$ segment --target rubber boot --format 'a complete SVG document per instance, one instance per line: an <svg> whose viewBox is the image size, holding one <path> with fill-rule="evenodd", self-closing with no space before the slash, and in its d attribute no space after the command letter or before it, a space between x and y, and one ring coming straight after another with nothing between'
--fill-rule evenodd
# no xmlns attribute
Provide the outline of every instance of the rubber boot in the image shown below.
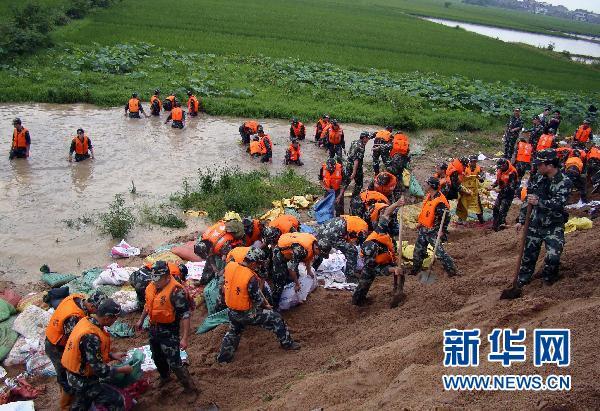
<svg viewBox="0 0 600 411"><path fill-rule="evenodd" d="M61 395L59 405L60 410L62 411L66 411L70 409L71 404L73 401L73 396L70 394L61 389Z"/></svg>
<svg viewBox="0 0 600 411"><path fill-rule="evenodd" d="M188 369L185 365L181 367L172 369L173 372L176 376L184 388L184 393L193 395L198 396L199 392L194 383L192 379Z"/></svg>

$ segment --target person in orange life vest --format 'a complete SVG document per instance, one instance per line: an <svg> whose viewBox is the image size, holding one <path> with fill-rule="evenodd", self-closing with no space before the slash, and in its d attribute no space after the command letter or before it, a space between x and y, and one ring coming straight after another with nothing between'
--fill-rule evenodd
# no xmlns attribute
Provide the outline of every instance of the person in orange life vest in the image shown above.
<svg viewBox="0 0 600 411"><path fill-rule="evenodd" d="M326 192L334 191L336 199L338 198L341 191L342 183L344 179L344 170L342 165L332 158L328 158L319 171L319 180L321 185ZM340 198L340 201L335 201L335 214L338 216L344 213L344 205L343 198Z"/></svg>
<svg viewBox="0 0 600 411"><path fill-rule="evenodd" d="M585 148L593 135L592 130L590 126L590 120L586 119L581 126L577 129L573 135L573 146L576 148Z"/></svg>
<svg viewBox="0 0 600 411"><path fill-rule="evenodd" d="M299 230L300 224L297 218L288 214L282 214L277 217L268 223L266 227L262 230L262 236L263 242L267 245L275 246L282 234L298 232Z"/></svg>
<svg viewBox="0 0 600 411"><path fill-rule="evenodd" d="M140 118L140 113L143 113L146 118L149 116L144 112L143 107L137 93L133 93L131 98L129 100L125 105L125 117L128 113L130 118Z"/></svg>
<svg viewBox="0 0 600 411"><path fill-rule="evenodd" d="M256 158L260 157L262 151L260 141L258 135L254 135L248 146L247 151L250 155L251 157Z"/></svg>
<svg viewBox="0 0 600 411"><path fill-rule="evenodd" d="M200 102L197 97L193 94L191 90L187 90L188 99L188 103L187 101L188 109L188 114L193 117L197 116L200 109Z"/></svg>
<svg viewBox="0 0 600 411"><path fill-rule="evenodd" d="M600 149L597 144L593 143L587 155L587 174L590 178L593 186L593 193L600 189Z"/></svg>
<svg viewBox="0 0 600 411"><path fill-rule="evenodd" d="M531 169L531 165L533 152L533 146L527 141L527 137L522 135L519 138L517 145L515 157L515 161L514 165L517 171L518 179L517 186L520 186L520 183L525 173Z"/></svg>
<svg viewBox="0 0 600 411"><path fill-rule="evenodd" d="M374 230L379 224L381 233L385 232L393 236L397 236L399 228L397 218L388 219L385 224L381 223L381 220L384 214L391 209L392 213L397 207L398 202L397 201L391 204L378 202L368 207L363 218L368 224L370 230Z"/></svg>
<svg viewBox="0 0 600 411"><path fill-rule="evenodd" d="M220 271L224 265L224 259L230 250L235 247L242 244L243 238L236 233L229 232L226 221L220 220L205 230L194 246L194 253L206 261L206 262L199 285L207 285Z"/></svg>
<svg viewBox="0 0 600 411"><path fill-rule="evenodd" d="M398 192L404 191L403 179L402 178L404 170L408 165L410 161L410 146L409 137L399 130L393 137L391 142L381 147L382 159L387 170L396 176L398 180Z"/></svg>
<svg viewBox="0 0 600 411"><path fill-rule="evenodd" d="M323 138L324 134L323 133L331 126L329 114L324 114L317 122L315 128L315 136L314 138L316 143L320 146L324 145Z"/></svg>
<svg viewBox="0 0 600 411"><path fill-rule="evenodd" d="M465 177L472 176L476 176L479 182L479 183L483 183L485 180L484 172L478 164L478 155L473 155L469 157L469 164L465 167L464 172ZM482 224L485 222L483 217L483 207L481 201L481 197L479 192L476 193L479 207L482 212L476 215L480 224ZM437 177L435 173L433 177Z"/></svg>
<svg viewBox="0 0 600 411"><path fill-rule="evenodd" d="M565 173L572 182L574 187L579 191L582 204L588 202L587 196L586 179L582 176L583 172L584 166L581 156L582 157L580 150L574 148L572 156L568 158L564 164Z"/></svg>
<svg viewBox="0 0 600 411"><path fill-rule="evenodd" d="M178 102L178 101L174 93L172 93L164 100L163 105L164 112L165 111L170 111L175 107L175 103Z"/></svg>
<svg viewBox="0 0 600 411"><path fill-rule="evenodd" d="M150 111L151 115L155 116L159 116L162 109L162 103L160 99L160 90L156 88L153 95L150 100Z"/></svg>
<svg viewBox="0 0 600 411"><path fill-rule="evenodd" d="M369 211L372 206L377 203L384 203L389 206L390 202L389 199L381 193L374 191L367 190L362 192L358 196L351 199L350 206L351 215L358 216L366 220L369 219L370 214Z"/></svg>
<svg viewBox="0 0 600 411"><path fill-rule="evenodd" d="M250 217L246 217L241 220L244 227L245 238L243 242L245 246L252 246L261 241L261 237L264 225L259 219L253 219Z"/></svg>
<svg viewBox="0 0 600 411"><path fill-rule="evenodd" d="M395 198L399 198L400 192L398 188L398 181L396 176L389 172L383 171L376 175L375 175L373 179L368 186L368 190L371 190L379 192L384 195L389 199L392 200Z"/></svg>
<svg viewBox="0 0 600 411"><path fill-rule="evenodd" d="M272 261L273 265L272 276L272 295L274 307L278 308L282 292L287 284L294 283L294 288L295 292L299 292L301 287L299 280L299 264L304 262L308 276L315 277L312 271L314 259L319 256L321 252L317 243L316 237L311 234L307 233L294 232L281 235L272 251Z"/></svg>
<svg viewBox="0 0 600 411"><path fill-rule="evenodd" d="M290 132L290 139L294 139L295 138L299 140L304 140L306 136L306 132L304 124L294 117L291 121Z"/></svg>
<svg viewBox="0 0 600 411"><path fill-rule="evenodd" d="M62 357L66 343L72 331L80 319L96 312L98 307L107 297L102 291L96 291L87 297L83 294L72 294L64 299L60 303L52 315L49 323L46 328L45 351L53 365L57 376L57 381L61 390L60 409L67 410L72 401L72 391L68 383L66 371L61 363Z"/></svg>
<svg viewBox="0 0 600 411"><path fill-rule="evenodd" d="M129 282L136 292L138 302L140 307L143 307L145 300L145 291L147 286L150 282L150 279L152 267L152 263L147 263L138 270L135 271L130 275ZM182 284L186 281L188 270L185 264L181 263L177 265L177 264L169 262L167 264L171 274L176 280Z"/></svg>
<svg viewBox="0 0 600 411"><path fill-rule="evenodd" d="M301 160L301 152L300 145L297 139L293 138L290 145L286 151L285 158L285 165L294 164L299 166L303 166L305 164Z"/></svg>
<svg viewBox="0 0 600 411"><path fill-rule="evenodd" d="M240 125L239 130L240 135L242 139L242 144L249 144L251 136L257 133L258 129L260 125L257 121L249 120Z"/></svg>
<svg viewBox="0 0 600 411"><path fill-rule="evenodd" d="M366 221L357 216L342 215L342 216L331 219L325 222L318 227L316 231L316 236L319 242L318 245L322 254L315 259L314 264L315 269L319 267L324 257L328 256L332 248L334 248L343 253L346 259L346 265L344 273L346 277L346 282L354 282L356 279L356 271L358 252L356 246L361 244L368 235L369 227Z"/></svg>
<svg viewBox="0 0 600 411"><path fill-rule="evenodd" d="M329 158L336 158L340 163L342 160L342 150L345 150L345 146L344 133L337 120L333 119L331 123L331 127L324 131L324 135L325 143L329 151Z"/></svg>
<svg viewBox="0 0 600 411"><path fill-rule="evenodd" d="M446 198L439 190L439 180L433 177L429 177L427 181L427 190L422 209L418 217L418 223L417 227L418 233L413 256L413 266L409 275L417 275L422 269L423 261L427 255L427 251L428 245L434 246L445 209L449 212L449 204ZM447 241L448 225L451 219L447 214L442 229L442 236L439 243L436 256L442 264L449 277L458 275L457 269L452 258L448 255L443 246L443 242Z"/></svg>
<svg viewBox="0 0 600 411"><path fill-rule="evenodd" d="M361 253L364 263L358 284L352 296L352 304L362 306L366 301L366 297L371 286L376 276L382 276L390 274L401 276L402 272L400 268L396 266L396 247L392 238L389 233L387 228L397 207L404 204L404 200L401 199L386 208L375 227L375 229L365 240L361 246Z"/></svg>
<svg viewBox="0 0 600 411"><path fill-rule="evenodd" d="M73 138L70 147L68 161L71 162L72 160L73 153L75 153L74 157L76 162L82 161L90 158L94 159L94 152L91 139L89 139L82 128L77 129L77 136Z"/></svg>
<svg viewBox="0 0 600 411"><path fill-rule="evenodd" d="M373 167L374 174L379 174L380 170L379 161L382 156L381 147L392 142L392 135L393 127L388 125L384 130L380 130L373 134L374 142L372 151Z"/></svg>
<svg viewBox="0 0 600 411"><path fill-rule="evenodd" d="M498 231L501 229L506 228L506 217L515 196L516 190L518 186L518 176L517 171L513 165L507 160L501 157L497 162L497 169L496 180L491 186L497 190L498 194L493 207L493 230Z"/></svg>
<svg viewBox="0 0 600 411"><path fill-rule="evenodd" d="M22 126L22 121L18 118L14 118L13 123L14 128L10 152L9 153L9 159L11 160L14 158L28 158L31 142L30 135L28 130Z"/></svg>
<svg viewBox="0 0 600 411"><path fill-rule="evenodd" d="M230 323L229 329L223 338L216 362L223 363L231 362L238 347L242 333L247 326L257 326L272 331L277 337L282 348L286 350L300 350L300 345L293 340L288 329L281 315L274 310L261 291L260 286L259 274L266 258L261 249L251 248L243 262L239 263L234 261L228 263L225 268L224 275L224 284L222 290L223 297L228 309L228 315Z"/></svg>
<svg viewBox="0 0 600 411"><path fill-rule="evenodd" d="M272 152L273 144L270 135L265 134L262 126L258 126L257 132L260 140L261 153L263 156L261 159L261 163L272 163Z"/></svg>
<svg viewBox="0 0 600 411"><path fill-rule="evenodd" d="M444 162L443 162L437 165L436 166L435 173L434 171L433 176L439 180L440 186L440 190L443 190L446 184L446 173L448 166L448 164Z"/></svg>
<svg viewBox="0 0 600 411"><path fill-rule="evenodd" d="M165 124L172 120L172 128L176 128L183 129L185 124L185 120L186 114L181 108L181 104L179 102L175 102L175 104L169 115L165 121Z"/></svg>
<svg viewBox="0 0 600 411"><path fill-rule="evenodd" d="M190 307L188 299L182 285L173 278L167 264L163 261L158 261L152 266L151 277L151 283L147 286L145 294L145 305L141 316L137 324L138 331L142 331L145 319L149 316L149 344L153 360L159 374L159 387L164 386L170 379L170 373L173 372L183 387L187 394L198 393L186 366L181 362L180 350L186 350L188 346L190 333Z"/></svg>
<svg viewBox="0 0 600 411"><path fill-rule="evenodd" d="M101 303L95 313L80 319L67 340L61 362L67 374L67 380L74 397L70 410L89 410L93 403L97 406L104 406L111 410L125 410L125 406L123 396L118 390L107 383L118 374L131 374L132 366L116 366L108 364L112 360L122 361L127 353L117 352L111 352L111 341L110 334L104 329L113 325L122 312L120 305L113 300L109 298Z"/></svg>
<svg viewBox="0 0 600 411"><path fill-rule="evenodd" d="M471 194L470 190L465 189L461 184L464 176L464 169L467 165L469 161L465 156L459 159L455 159L450 162L446 171L446 183L443 189L443 193L446 199L449 200L458 199L459 193L463 192L468 195Z"/></svg>

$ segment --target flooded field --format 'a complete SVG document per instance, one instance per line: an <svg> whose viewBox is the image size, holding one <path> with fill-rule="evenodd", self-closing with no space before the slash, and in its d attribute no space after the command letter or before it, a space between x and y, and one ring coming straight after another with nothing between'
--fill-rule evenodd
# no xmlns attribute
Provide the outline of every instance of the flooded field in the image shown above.
<svg viewBox="0 0 600 411"><path fill-rule="evenodd" d="M109 249L119 241L100 234L91 223L78 229L68 227L65 221L95 216L104 211L117 193L123 193L128 205L138 207L168 200L168 195L179 189L184 178L194 177L199 168L223 165L239 165L242 170L261 168L260 162L249 157L239 142L238 126L246 119L202 115L188 122L185 129L179 130L163 124L165 118L131 119L124 117L122 108L103 109L88 105L4 104L0 106L0 125L5 153L0 160L0 279L22 283L39 278L39 267L45 263L55 271L79 273L85 268L110 263ZM137 226L128 236L127 241L136 246L156 246L175 236L203 228L206 223L201 219L187 218L188 227L182 230ZM283 158L289 143L289 123L283 120L260 120L274 141L274 161L268 168L276 173L284 169ZM33 138L29 160L8 160L13 118L20 117ZM308 137L302 145L304 167L297 170L313 180L317 179L319 168L327 154L310 143L314 134L314 124L306 124ZM78 163L67 161L69 145L78 127L83 128L94 145L96 159ZM373 131L378 127L344 124L347 146L364 130ZM138 194L129 194L133 180Z"/></svg>

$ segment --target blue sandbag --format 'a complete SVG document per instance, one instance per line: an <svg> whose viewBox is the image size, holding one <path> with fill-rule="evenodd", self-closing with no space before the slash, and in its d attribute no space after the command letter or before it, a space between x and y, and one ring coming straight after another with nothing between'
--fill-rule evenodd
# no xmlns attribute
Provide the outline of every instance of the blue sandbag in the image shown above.
<svg viewBox="0 0 600 411"><path fill-rule="evenodd" d="M215 328L221 324L228 323L229 321L228 313L229 309L224 309L224 310L217 312L206 317L202 324L198 328L196 331L197 334L205 333Z"/></svg>
<svg viewBox="0 0 600 411"><path fill-rule="evenodd" d="M321 224L335 217L335 190L330 190L325 197L318 201L313 207L315 218L318 223Z"/></svg>

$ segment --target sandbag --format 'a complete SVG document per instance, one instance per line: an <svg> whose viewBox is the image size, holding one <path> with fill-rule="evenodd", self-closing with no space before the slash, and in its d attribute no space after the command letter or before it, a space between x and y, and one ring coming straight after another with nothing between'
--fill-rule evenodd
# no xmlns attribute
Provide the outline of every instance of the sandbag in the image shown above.
<svg viewBox="0 0 600 411"><path fill-rule="evenodd" d="M182 245L176 246L171 249L171 252L185 261L198 262L204 261L198 256L194 253L194 249L195 241L190 241Z"/></svg>
<svg viewBox="0 0 600 411"><path fill-rule="evenodd" d="M196 333L201 334L205 333L215 328L219 325L229 322L228 309L225 309L210 315L205 318L201 325L197 328Z"/></svg>
<svg viewBox="0 0 600 411"><path fill-rule="evenodd" d="M132 372L128 374L117 373L111 381L112 384L118 387L125 387L130 385L134 383L142 377L143 373L142 368L142 364L145 359L145 353L141 350L135 350L129 359L122 363L115 366L117 367L129 365L133 368Z"/></svg>
<svg viewBox="0 0 600 411"><path fill-rule="evenodd" d="M14 306L8 302L3 299L0 298L0 322L7 320L12 315L16 313L16 310Z"/></svg>
<svg viewBox="0 0 600 411"><path fill-rule="evenodd" d="M96 267L87 270L83 272L81 276L76 278L70 282L66 284L69 288L70 294L78 293L89 294L94 290L93 283L100 275L104 268Z"/></svg>
<svg viewBox="0 0 600 411"><path fill-rule="evenodd" d="M209 315L215 313L220 291L219 288L219 280L215 277L208 283L204 289L204 299Z"/></svg>
<svg viewBox="0 0 600 411"><path fill-rule="evenodd" d="M18 335L12 328L16 316L13 316L8 319L0 323L0 361L3 361L7 356L15 344L18 338Z"/></svg>
<svg viewBox="0 0 600 411"><path fill-rule="evenodd" d="M577 230L585 230L593 228L593 221L586 217L572 217L565 223L565 227L564 229L566 234L573 232Z"/></svg>
<svg viewBox="0 0 600 411"><path fill-rule="evenodd" d="M58 273L51 272L47 273L43 273L40 279L52 288L59 287L68 283L78 276L71 274L64 274Z"/></svg>
<svg viewBox="0 0 600 411"><path fill-rule="evenodd" d="M170 251L165 251L158 253L154 253L149 256L147 256L144 260L145 263L153 264L157 261L161 260L166 262L181 263L182 259Z"/></svg>
<svg viewBox="0 0 600 411"><path fill-rule="evenodd" d="M137 310L139 307L136 290L130 290L122 289L112 294L111 298L120 305L123 312L125 313L129 313Z"/></svg>
<svg viewBox="0 0 600 411"><path fill-rule="evenodd" d="M49 312L35 305L29 305L25 310L18 315L13 324L13 329L21 335L31 339L41 338L45 333L45 329L50 321L51 315Z"/></svg>
<svg viewBox="0 0 600 411"><path fill-rule="evenodd" d="M335 191L331 190L320 200L313 206L314 215L317 222L321 224L331 219L335 216Z"/></svg>
<svg viewBox="0 0 600 411"><path fill-rule="evenodd" d="M105 329L110 333L110 335L114 337L124 338L133 337L135 334L133 327L126 323L118 320L113 323L113 325Z"/></svg>
<svg viewBox="0 0 600 411"><path fill-rule="evenodd" d="M29 294L25 296L21 299L16 307L17 312L22 312L31 305L34 305L40 307L44 310L50 308L44 301L45 292L35 292Z"/></svg>
<svg viewBox="0 0 600 411"><path fill-rule="evenodd" d="M317 288L318 285L316 276L313 278L307 275L305 264L301 263L298 269L299 280L301 287L297 293L294 289L294 283L287 284L284 288L279 303L279 310L287 310L306 301L308 295Z"/></svg>
<svg viewBox="0 0 600 411"><path fill-rule="evenodd" d="M5 289L4 291L0 292L0 297L16 308L22 297L20 294L11 289Z"/></svg>
<svg viewBox="0 0 600 411"><path fill-rule="evenodd" d="M414 175L414 174L411 173L410 177L409 188L409 193L414 196L417 197L421 198L425 196L425 194L420 184Z"/></svg>

